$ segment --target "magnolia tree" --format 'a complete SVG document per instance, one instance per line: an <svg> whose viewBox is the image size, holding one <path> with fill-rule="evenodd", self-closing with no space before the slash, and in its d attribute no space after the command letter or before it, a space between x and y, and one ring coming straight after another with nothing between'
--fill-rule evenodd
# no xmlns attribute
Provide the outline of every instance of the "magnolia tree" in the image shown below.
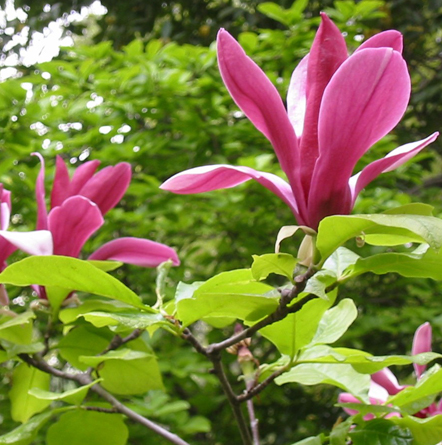
<svg viewBox="0 0 442 445"><path fill-rule="evenodd" d="M168 269L179 264L177 253L169 246L145 239L127 237L110 240L84 260L79 258L84 244L104 223L104 215L120 202L131 181L131 165L124 162L98 170L99 161L85 162L71 175L62 158L58 158L47 210L44 159L37 152L41 165L36 184L38 214L35 232L8 232L11 203L10 193L1 186L1 282L0 359L12 372L10 395L11 417L20 425L0 436L0 444L31 444L43 436L47 445L84 443L120 445L132 443L126 423L134 423L156 435L159 443L192 444L192 434L178 435L169 424L153 421L155 400L149 409L134 397L165 388L153 342L162 330L179 344L187 343L208 362L207 370L216 379L220 394L230 406L231 418L218 420L237 423L237 443L262 445L255 401L266 397L272 385L333 385L343 391L337 401L349 418L337 420L332 430L296 443L311 444L396 444L435 445L442 441L442 409L437 397L442 388L442 369L429 363L442 356L431 351L431 326L427 322L416 330L411 355L374 356L368 351L339 347L339 340L358 316L353 299L338 297L339 288L362 274L394 272L409 277L441 279L442 220L432 216L432 208L425 204L409 204L380 214L350 215L358 194L380 174L399 167L436 139L437 134L403 145L354 174L355 165L367 150L395 127L405 111L410 97L410 77L402 53L402 35L392 30L373 35L350 56L340 31L324 13L310 52L292 72L286 107L273 84L226 30L219 31L217 43L218 62L223 81L239 108L272 144L286 179L247 167L227 165L202 166L176 174L160 187L182 195L233 187L252 178L275 194L290 208L298 225L282 227L276 238L276 253L255 255L250 268L226 271L202 282L178 284L174 298L165 298ZM158 269L155 304L150 306L112 273L124 263ZM7 286L31 286L36 298L22 311L13 312L8 304ZM388 366L414 365L416 385L401 385ZM282 240L303 234L296 256L281 252ZM278 353L265 362L258 362L253 351L265 344L271 344ZM18 248L31 256L7 265L8 257ZM356 250L365 243L378 249L364 258ZM212 343L208 332L218 331L223 339ZM230 353L236 356L236 367L226 365ZM243 390L235 392L237 378L243 380ZM276 275L282 284L276 287L269 284Z"/></svg>

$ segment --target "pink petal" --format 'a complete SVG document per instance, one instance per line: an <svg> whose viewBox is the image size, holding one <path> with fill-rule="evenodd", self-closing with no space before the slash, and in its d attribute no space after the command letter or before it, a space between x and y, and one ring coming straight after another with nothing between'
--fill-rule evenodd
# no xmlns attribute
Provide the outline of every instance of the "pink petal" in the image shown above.
<svg viewBox="0 0 442 445"><path fill-rule="evenodd" d="M383 158L375 161L366 166L362 171L352 177L349 182L352 195L352 200L353 204L361 190L382 173L392 171L413 157L425 147L431 143L437 138L439 133L436 132L424 139L419 141L401 146L393 150Z"/></svg>
<svg viewBox="0 0 442 445"><path fill-rule="evenodd" d="M399 53L389 48L368 48L349 57L336 72L325 91L319 118L319 148L320 154L314 171L309 199L309 223L314 227L324 217L335 214L349 214L352 203L350 189L348 183L355 165L361 156L376 142L388 133L398 122L406 109L410 92L410 79L405 62Z"/></svg>
<svg viewBox="0 0 442 445"><path fill-rule="evenodd" d="M371 376L373 382L379 385L389 393L387 394L383 392L380 396L372 395L376 398L385 401L388 397L388 395L394 395L403 390L405 386L400 385L393 373L387 368L385 368L377 372Z"/></svg>
<svg viewBox="0 0 442 445"><path fill-rule="evenodd" d="M175 266L181 264L175 250L163 244L144 239L127 237L116 239L105 244L92 254L89 258L91 260L109 260L120 261L125 263L137 265L143 267L156 267L160 264L170 259Z"/></svg>
<svg viewBox="0 0 442 445"><path fill-rule="evenodd" d="M398 31L394 30L388 30L377 34L368 39L358 47L355 53L363 49L372 48L384 48L388 47L393 49L398 52L402 53L403 47L403 38L402 34Z"/></svg>
<svg viewBox="0 0 442 445"><path fill-rule="evenodd" d="M80 194L80 191L88 182L94 175L97 169L100 164L100 160L93 160L84 163L75 169L71 182L70 187L70 197L75 195Z"/></svg>
<svg viewBox="0 0 442 445"><path fill-rule="evenodd" d="M14 246L22 251L32 255L51 255L53 250L53 246L51 233L47 230L37 230L39 231L21 232L0 231L0 237L7 241Z"/></svg>
<svg viewBox="0 0 442 445"><path fill-rule="evenodd" d="M34 152L30 154L38 157L40 161L41 165L40 171L37 178L36 185L36 198L38 211L37 214L37 230L47 230L47 211L45 199L45 190L44 186L45 172L45 165L43 156L39 153Z"/></svg>
<svg viewBox="0 0 442 445"><path fill-rule="evenodd" d="M97 173L80 189L79 194L88 198L99 207L103 215L116 206L123 196L129 186L131 179L131 166L127 163L120 163L115 166L108 166Z"/></svg>
<svg viewBox="0 0 442 445"><path fill-rule="evenodd" d="M432 334L432 329L430 323L426 322L420 326L416 331L414 336L412 348L412 355L427 352L431 352ZM414 367L417 378L419 379L425 370L427 365L422 365L414 364Z"/></svg>
<svg viewBox="0 0 442 445"><path fill-rule="evenodd" d="M239 167L227 165L213 165L209 166L198 167L176 174L161 185L160 188L166 190L179 194L189 194L206 192L221 189L230 188L249 180L254 179L262 185L271 191L285 202L291 209L294 214L298 219L298 224L303 224L299 219L297 204L291 188L284 180L277 176L272 174L254 170L248 167Z"/></svg>
<svg viewBox="0 0 442 445"><path fill-rule="evenodd" d="M360 400L355 397L349 393L340 393L338 397L338 403L360 403ZM359 412L356 410L343 407L344 411L348 414L351 415L355 415Z"/></svg>
<svg viewBox="0 0 442 445"><path fill-rule="evenodd" d="M81 249L85 243L89 238L104 222L103 218L98 206L83 196L74 196L65 200L62 205L51 210L48 217L48 226L53 236L54 250L54 255L61 255L74 257L78 257Z"/></svg>
<svg viewBox="0 0 442 445"><path fill-rule="evenodd" d="M256 127L260 131L271 141L282 168L293 185L299 182L296 170L299 166L299 156L296 136L287 115L285 107L277 90L261 69L247 55L235 39L226 31L221 29L218 34L217 43L219 68L224 82L232 97L237 104Z"/></svg>
<svg viewBox="0 0 442 445"><path fill-rule="evenodd" d="M3 184L0 183L0 229L5 231L9 227L11 208L11 192L3 188Z"/></svg>
<svg viewBox="0 0 442 445"><path fill-rule="evenodd" d="M55 207L60 206L70 195L69 191L70 181L68 169L61 156L57 155L56 158L56 165L54 179L51 194L51 209Z"/></svg>
<svg viewBox="0 0 442 445"><path fill-rule="evenodd" d="M301 61L292 73L287 95L287 109L289 118L299 142L303 132L307 101L306 94L308 61L309 55L306 55Z"/></svg>
<svg viewBox="0 0 442 445"><path fill-rule="evenodd" d="M319 154L318 143L318 120L322 101L325 89L336 71L347 58L347 49L345 41L340 31L327 15L323 13L321 15L322 21L314 39L308 60L307 83L306 91L307 103L304 126L304 130L300 146L300 156L302 164L301 173L301 181L305 196L307 199L314 167Z"/></svg>

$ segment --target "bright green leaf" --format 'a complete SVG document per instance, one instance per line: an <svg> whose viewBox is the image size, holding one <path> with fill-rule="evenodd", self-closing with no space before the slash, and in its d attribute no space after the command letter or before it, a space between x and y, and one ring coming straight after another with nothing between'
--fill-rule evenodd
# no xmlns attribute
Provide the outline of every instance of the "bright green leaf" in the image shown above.
<svg viewBox="0 0 442 445"><path fill-rule="evenodd" d="M27 445L31 444L34 440L38 432L45 423L47 423L53 414L54 413L50 411L35 416L30 419L25 423L21 425L13 430L1 436L0 437L0 445L7 445L11 444L18 445Z"/></svg>
<svg viewBox="0 0 442 445"><path fill-rule="evenodd" d="M401 418L397 417L392 418L389 420L403 428L408 428L411 432L414 439L414 445L436 445L440 443L442 435L442 415L437 415L429 418L418 418L407 416Z"/></svg>
<svg viewBox="0 0 442 445"><path fill-rule="evenodd" d="M268 277L268 275L272 273L283 276L293 282L293 273L298 260L291 255L283 253L276 253L278 254L253 255L254 260L251 269L253 278L258 281L262 280Z"/></svg>
<svg viewBox="0 0 442 445"><path fill-rule="evenodd" d="M16 344L23 345L30 344L32 340L33 323L32 322L36 317L34 313L30 311L28 311L14 317L4 316L0 319L0 338Z"/></svg>
<svg viewBox="0 0 442 445"><path fill-rule="evenodd" d="M45 400L41 400L29 394L29 390L33 388L39 388L45 390L49 390L50 379L50 375L28 365L24 363L20 363L14 370L13 375L13 384L12 388L9 392L9 396L11 401L11 415L14 420L24 423L28 420L35 414L44 410L52 402Z"/></svg>
<svg viewBox="0 0 442 445"><path fill-rule="evenodd" d="M123 420L123 416L115 414L110 414L81 410L64 413L55 424L51 425L48 431L46 441L46 445L104 445L125 445L128 438L128 430Z"/></svg>
<svg viewBox="0 0 442 445"><path fill-rule="evenodd" d="M141 302L140 298L122 283L115 278L102 271L86 261L68 257L58 256L32 256L12 264L5 269L0 275L0 282L20 286L27 286L33 284L37 284L45 286L53 286L69 290L75 290L99 295L118 300L136 307L147 309Z"/></svg>
<svg viewBox="0 0 442 445"><path fill-rule="evenodd" d="M408 428L402 428L388 420L384 419L375 419L362 425L357 425L349 434L354 445L411 445L413 442L413 438Z"/></svg>

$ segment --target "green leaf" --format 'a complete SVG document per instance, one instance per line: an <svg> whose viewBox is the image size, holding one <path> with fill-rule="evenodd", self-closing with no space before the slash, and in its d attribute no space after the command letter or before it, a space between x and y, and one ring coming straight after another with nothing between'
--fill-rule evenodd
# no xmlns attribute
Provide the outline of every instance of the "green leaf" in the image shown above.
<svg viewBox="0 0 442 445"><path fill-rule="evenodd" d="M86 396L90 387L101 381L101 379L97 379L89 384L84 386L79 387L74 389L65 391L61 393L57 393L43 390L39 388L33 388L28 391L29 394L41 400L46 400L51 401L60 400L75 405L80 405Z"/></svg>
<svg viewBox="0 0 442 445"><path fill-rule="evenodd" d="M61 356L75 367L83 371L87 370L87 365L78 358L81 356L90 356L99 354L107 348L112 338L112 333L108 331L98 329L92 326L80 326L68 332L59 342L58 347Z"/></svg>
<svg viewBox="0 0 442 445"><path fill-rule="evenodd" d="M118 301L92 299L88 299L83 302L79 305L75 307L71 307L62 309L59 314L59 319L65 324L69 324L75 322L81 315L96 311L109 313L112 312L123 312L133 307Z"/></svg>
<svg viewBox="0 0 442 445"><path fill-rule="evenodd" d="M128 438L128 430L123 420L123 416L115 414L110 414L81 410L66 413L60 416L59 420L50 427L47 434L46 441L46 445L104 445L125 445Z"/></svg>
<svg viewBox="0 0 442 445"><path fill-rule="evenodd" d="M291 255L283 253L276 253L278 254L253 255L254 260L251 269L253 278L258 281L262 280L268 277L268 275L272 273L286 277L293 283L293 273L298 260Z"/></svg>
<svg viewBox="0 0 442 445"><path fill-rule="evenodd" d="M26 345L32 342L33 325L32 321L36 318L35 313L28 311L14 317L4 316L0 319L0 338L19 345Z"/></svg>
<svg viewBox="0 0 442 445"><path fill-rule="evenodd" d="M361 425L357 425L349 434L354 445L411 445L413 442L413 438L409 429L407 428L402 428L388 420L384 419L376 419Z"/></svg>
<svg viewBox="0 0 442 445"><path fill-rule="evenodd" d="M122 349L114 350L110 351L103 355L97 356L80 356L79 359L81 362L85 363L90 366L96 366L101 363L110 360L135 360L153 356L148 352L140 351L136 351L126 348L120 348Z"/></svg>
<svg viewBox="0 0 442 445"><path fill-rule="evenodd" d="M405 214L414 215L429 216L433 216L434 207L430 205L422 203L410 203L404 205L386 210L381 213L386 214Z"/></svg>
<svg viewBox="0 0 442 445"><path fill-rule="evenodd" d="M81 314L80 316L90 323L99 328L102 327L107 326L112 330L116 332L138 329L146 329L153 326L161 326L171 330L174 326L160 314L156 314L131 311L114 313L93 311L85 314Z"/></svg>
<svg viewBox="0 0 442 445"><path fill-rule="evenodd" d="M336 424L333 428L330 434L330 445L346 445L347 441L348 433L353 424L353 419L349 418L343 422Z"/></svg>
<svg viewBox="0 0 442 445"><path fill-rule="evenodd" d="M351 269L350 276L355 276L367 272L372 272L378 274L384 274L392 272L398 273L403 276L408 277L431 278L438 281L442 280L442 253L429 249L425 253L425 249L420 248L411 253L393 253L389 252L371 256L366 258L360 258Z"/></svg>
<svg viewBox="0 0 442 445"><path fill-rule="evenodd" d="M339 247L325 262L323 266L324 269L332 271L338 279L345 275L345 271L352 265L356 263L360 257L360 256L348 249L344 247Z"/></svg>
<svg viewBox="0 0 442 445"><path fill-rule="evenodd" d="M361 236L366 238L370 235L370 243L378 245L393 245L389 242L390 236L400 235L401 243L410 242L416 242L427 243L434 249L439 250L442 246L442 220L431 216L411 215L394 215L380 214L378 215L360 215L332 216L324 218L320 223L318 231L316 246L320 252L323 260L327 259L335 250L351 238Z"/></svg>
<svg viewBox="0 0 442 445"><path fill-rule="evenodd" d="M53 286L71 291L73 290L85 292L103 296L124 302L130 305L144 309L148 309L148 307L143 305L139 297L133 292L118 280L102 271L86 261L68 257L58 256L32 256L12 264L5 269L0 275L0 282L20 286L25 286L36 284L52 287Z"/></svg>
<svg viewBox="0 0 442 445"><path fill-rule="evenodd" d="M31 444L34 440L39 430L45 425L54 413L50 411L35 416L30 419L25 423L21 425L13 430L5 434L0 436L0 445L14 444L15 445L27 445Z"/></svg>
<svg viewBox="0 0 442 445"><path fill-rule="evenodd" d="M442 369L437 368L433 371L431 370L427 371L423 378L419 380L415 386L411 386L404 389L399 393L389 398L387 402L399 407L400 407L402 411L409 414L413 414L417 412L428 405L432 400L428 402L428 398L436 395L442 391ZM419 402L423 400L423 405Z"/></svg>
<svg viewBox="0 0 442 445"><path fill-rule="evenodd" d="M357 309L352 299L345 299L340 301L338 305L326 311L320 321L316 332L311 342L311 345L318 344L325 344L332 343L339 339L347 330L349 326L353 323L357 316Z"/></svg>
<svg viewBox="0 0 442 445"><path fill-rule="evenodd" d="M186 326L205 317L230 317L244 320L255 321L274 311L278 305L279 295L265 295L271 291L275 291L272 287L254 280L250 268L222 273L212 278L200 286L193 292L180 293L180 298L177 297L177 318Z"/></svg>
<svg viewBox="0 0 442 445"><path fill-rule="evenodd" d="M285 25L289 25L287 18L287 11L277 4L272 2L266 2L258 5L257 7L258 11L270 18L271 18Z"/></svg>
<svg viewBox="0 0 442 445"><path fill-rule="evenodd" d="M336 386L368 403L368 392L370 384L370 375L360 374L355 371L351 365L341 364L300 364L295 366L287 372L278 377L275 381L278 385L289 383L298 383L302 385L330 384Z"/></svg>
<svg viewBox="0 0 442 445"><path fill-rule="evenodd" d="M414 445L436 445L440 443L442 435L442 415L437 415L429 418L417 418L409 416L401 417L403 418L395 417L390 419L392 422L398 425L402 428L408 428L411 432L414 439Z"/></svg>
<svg viewBox="0 0 442 445"><path fill-rule="evenodd" d="M87 260L87 262L93 265L99 269L105 272L113 271L114 270L122 266L123 264L122 262L112 261L92 260Z"/></svg>
<svg viewBox="0 0 442 445"><path fill-rule="evenodd" d="M314 336L321 318L324 313L334 302L321 299L314 299L305 304L300 311L289 315L281 321L272 324L260 330L261 334L275 345L281 353L292 357L302 348L310 342Z"/></svg>
<svg viewBox="0 0 442 445"><path fill-rule="evenodd" d="M50 375L28 365L24 363L20 363L14 370L13 375L13 384L12 388L9 392L9 397L11 401L11 415L14 421L18 421L23 423L30 419L33 415L42 411L52 402L41 400L29 394L29 390L35 387L45 390L49 390L50 379Z"/></svg>

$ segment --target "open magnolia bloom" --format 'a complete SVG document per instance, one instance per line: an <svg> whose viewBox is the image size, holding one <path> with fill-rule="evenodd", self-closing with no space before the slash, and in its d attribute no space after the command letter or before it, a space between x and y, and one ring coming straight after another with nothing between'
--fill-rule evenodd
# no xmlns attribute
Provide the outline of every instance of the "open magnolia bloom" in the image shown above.
<svg viewBox="0 0 442 445"><path fill-rule="evenodd" d="M11 204L11 192L7 190L0 183L0 272L4 270L7 266L6 261L12 253L19 249L31 255L49 255L52 253L53 245L51 233L46 230L40 230L28 232L13 232L7 231L10 222ZM9 301L7 293L3 284L0 284L0 305L6 305Z"/></svg>
<svg viewBox="0 0 442 445"><path fill-rule="evenodd" d="M388 368L384 369L372 375L369 393L370 404L382 404L386 402L389 396L395 395L408 386L401 386L396 377ZM417 328L414 336L412 350L412 355L428 352L431 352L432 332L431 325L427 322ZM442 414L442 400L431 404L427 407L413 414L416 417L424 418ZM338 399L339 403L359 403L360 401L349 393L341 393ZM417 381L419 381L426 369L426 365L413 364ZM347 413L351 415L357 414L358 410L343 408ZM370 420L375 417L373 414L365 414L364 420ZM384 417L400 416L400 413L389 413Z"/></svg>
<svg viewBox="0 0 442 445"><path fill-rule="evenodd" d="M85 243L104 223L103 215L111 209L116 206L128 188L131 178L131 168L129 163L120 163L114 166L107 167L96 173L100 161L89 161L77 168L72 178L69 177L69 172L62 158L58 156L56 162L56 171L51 196L51 207L48 213L45 201L44 176L45 172L43 157L37 153L42 166L37 179L36 190L36 198L38 206L38 215L37 228L43 228L49 230L53 238L53 249L52 254L74 257L78 257ZM145 267L156 267L163 262L171 260L174 265L179 265L179 260L175 250L165 245L150 240L130 237L124 237L106 243L88 257L92 260L113 260Z"/></svg>
<svg viewBox="0 0 442 445"><path fill-rule="evenodd" d="M436 139L437 132L423 140L398 147L383 158L369 164L360 172L352 177L354 168L366 151L395 127L405 112L410 96L410 78L402 53L402 34L393 30L382 32L365 41L352 55L348 56L345 40L340 31L326 15L322 13L322 22L318 30L310 52L299 64L293 73L288 92L286 109L277 90L261 69L251 60L233 37L221 28L217 41L218 63L222 78L233 99L258 130L264 134L272 144L282 169L287 176L288 182L277 176L250 168L227 165L214 165L194 168L177 174L162 184L160 188L181 194L191 194L233 187L250 179L254 179L278 196L289 206L299 224L317 230L319 223L324 217L336 214L349 214L360 191L380 174L395 169Z"/></svg>

